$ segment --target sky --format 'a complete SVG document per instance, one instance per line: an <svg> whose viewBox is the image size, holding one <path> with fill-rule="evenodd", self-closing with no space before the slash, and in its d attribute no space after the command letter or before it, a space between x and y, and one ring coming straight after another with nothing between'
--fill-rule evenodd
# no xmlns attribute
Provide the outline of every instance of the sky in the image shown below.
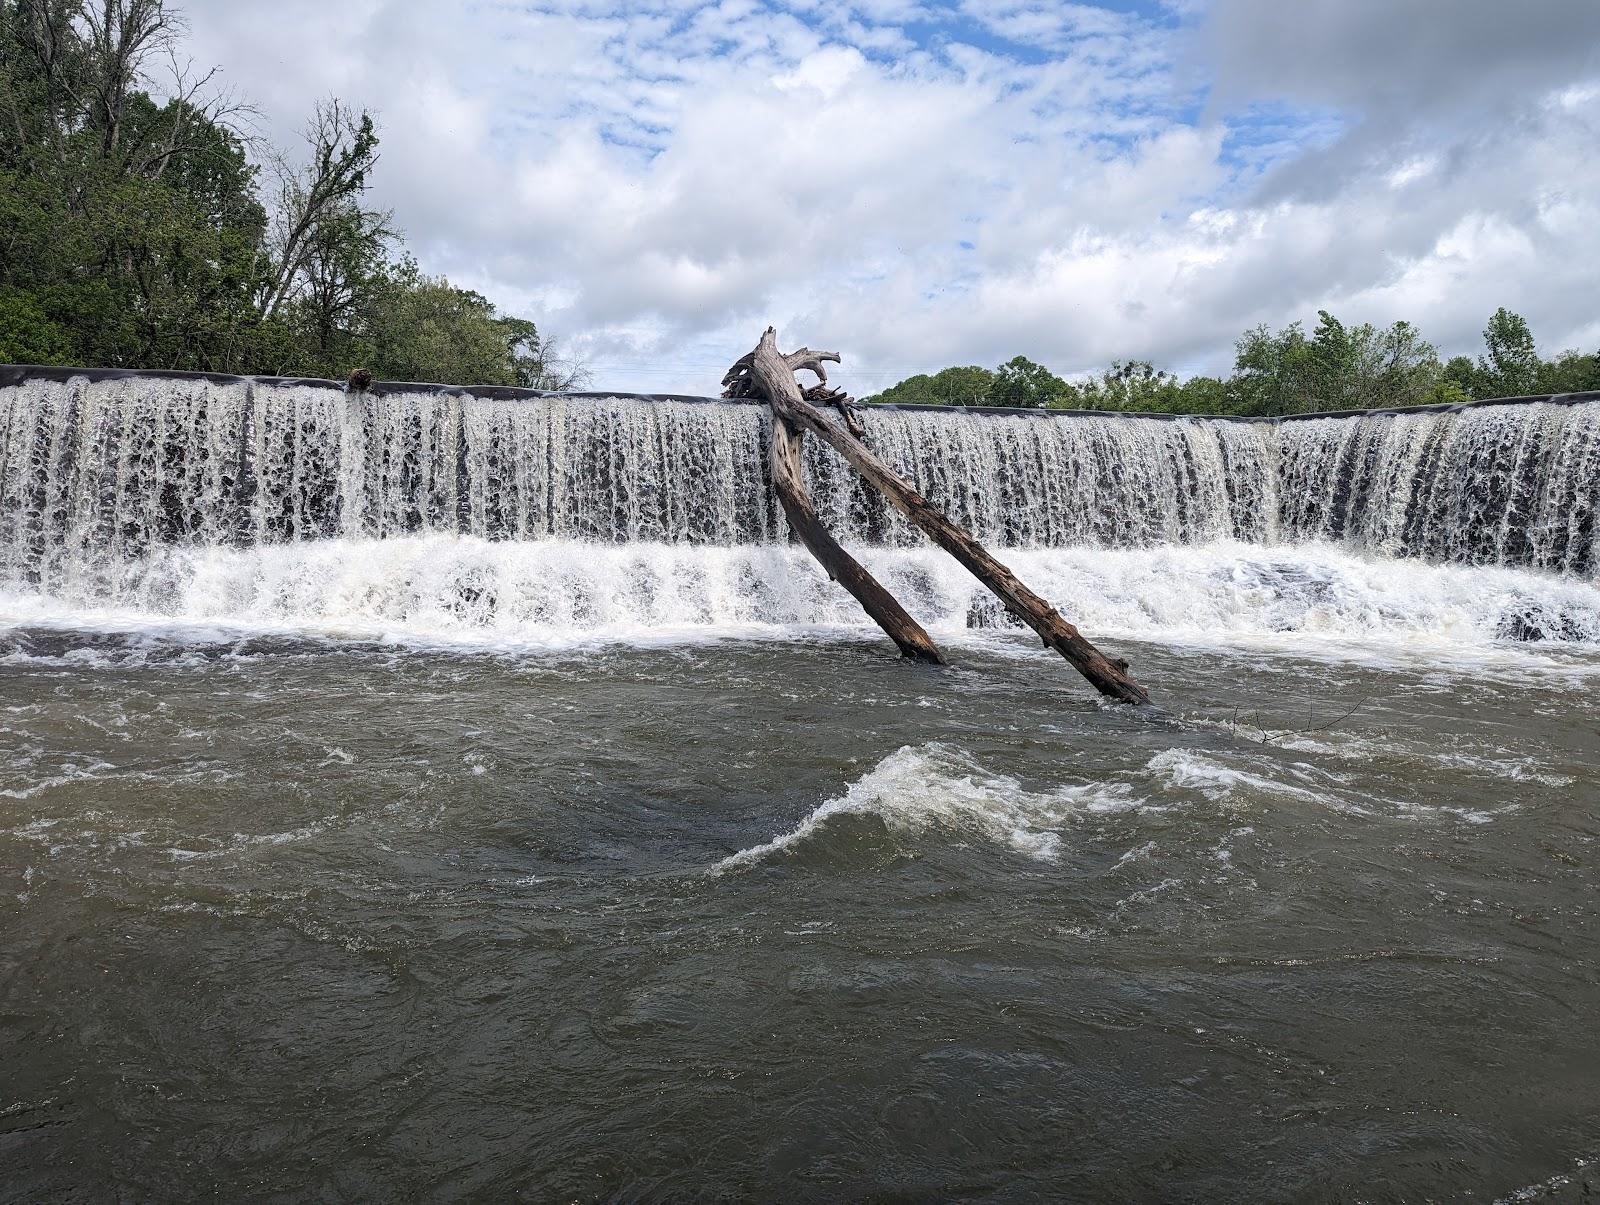
<svg viewBox="0 0 1600 1205"><path fill-rule="evenodd" d="M1485 319L1502 304L1527 316L1545 353L1600 344L1600 0L1131 0L1102 4L1001 0L649 0L624 5L607 0L184 0L191 53L259 107L262 135L293 153L316 99L331 95L376 112L383 141L371 199L390 210L422 266L535 321L588 364L598 389L715 394L724 369L774 323L782 343L840 350L838 384L863 397L915 372L1026 355L1072 377L1133 357L1186 373L1227 371L1240 332L1333 312L1346 321L1414 321L1443 354L1477 351Z"/></svg>

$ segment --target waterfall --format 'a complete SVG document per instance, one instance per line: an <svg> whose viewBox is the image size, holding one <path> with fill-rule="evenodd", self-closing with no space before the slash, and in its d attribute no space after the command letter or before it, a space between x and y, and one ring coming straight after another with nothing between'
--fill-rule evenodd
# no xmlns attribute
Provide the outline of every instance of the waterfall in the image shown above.
<svg viewBox="0 0 1600 1205"><path fill-rule="evenodd" d="M318 382L15 370L0 380L0 590L168 611L197 587L197 556L216 567L312 544L428 546L439 537L492 545L668 546L750 550L787 544L785 525L767 483L767 412L761 406L692 400L412 388L361 396ZM877 409L862 410L869 444L986 544L1010 550L1156 550L1228 544L1269 550L1332 545L1348 556L1541 571L1581 581L1600 570L1600 398L1269 421ZM871 549L923 549L924 541L825 446L808 440L806 470L824 520L848 543ZM929 604L981 623L984 608L946 591ZM773 597L772 582L748 568L732 575L758 596ZM811 602L782 613L818 613Z"/></svg>

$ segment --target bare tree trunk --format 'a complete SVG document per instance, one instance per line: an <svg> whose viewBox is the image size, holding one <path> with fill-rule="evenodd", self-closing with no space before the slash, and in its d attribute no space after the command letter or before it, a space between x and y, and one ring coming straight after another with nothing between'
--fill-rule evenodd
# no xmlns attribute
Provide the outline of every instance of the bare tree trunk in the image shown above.
<svg viewBox="0 0 1600 1205"><path fill-rule="evenodd" d="M825 362L839 362L838 354L803 349L785 356L777 350L775 329L769 327L754 351L735 364L724 379L725 396L761 396L771 405L776 420L787 420L797 431L810 430L826 441L912 522L968 569L1051 648L1074 666L1104 696L1137 705L1149 704L1148 692L1128 674L1127 661L1109 659L1042 598L1031 591L972 537L944 515L864 445L856 435L814 406L807 398L836 402L849 422L847 399L826 390ZM803 395L794 376L803 369L817 374L821 385Z"/></svg>
<svg viewBox="0 0 1600 1205"><path fill-rule="evenodd" d="M832 579L839 582L897 645L904 657L926 663L944 665L945 659L928 634L877 580L832 537L818 515L804 483L801 458L802 432L775 410L772 419L771 461L774 487L791 528Z"/></svg>

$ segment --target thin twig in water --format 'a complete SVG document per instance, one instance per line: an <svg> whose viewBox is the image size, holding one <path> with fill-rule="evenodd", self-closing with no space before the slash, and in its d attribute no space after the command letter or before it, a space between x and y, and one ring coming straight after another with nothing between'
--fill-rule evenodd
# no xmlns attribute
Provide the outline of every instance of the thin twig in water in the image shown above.
<svg viewBox="0 0 1600 1205"><path fill-rule="evenodd" d="M1304 722L1301 726L1282 729L1267 730L1261 722L1260 708L1253 709L1249 714L1247 727L1253 729L1255 733L1241 732L1240 709L1236 704L1229 726L1230 732L1237 738L1250 740L1262 745L1277 744L1286 738L1333 730L1372 700L1369 696L1363 696L1341 714L1322 724L1313 726L1310 710L1306 712Z"/></svg>

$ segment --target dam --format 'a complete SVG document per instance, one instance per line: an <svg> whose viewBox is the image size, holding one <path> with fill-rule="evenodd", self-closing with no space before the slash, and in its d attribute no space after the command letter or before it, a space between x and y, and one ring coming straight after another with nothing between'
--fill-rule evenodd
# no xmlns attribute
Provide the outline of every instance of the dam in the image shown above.
<svg viewBox="0 0 1600 1205"><path fill-rule="evenodd" d="M1600 856L1600 396L1265 420L863 408L870 444L1151 688L1160 713L1102 704L952 560L924 543L812 439L806 471L827 524L941 641L949 669L909 664L788 535L767 479L767 410L704 399L390 385L356 397L327 382L17 367L0 370L0 1030L7 1045L0 1132L6 1199L697 1199L946 1199L1225 1200L1554 1198L1600 1159L1600 926L1593 887Z"/></svg>
<svg viewBox="0 0 1600 1205"><path fill-rule="evenodd" d="M67 607L189 618L320 619L350 628L415 624L436 633L569 636L632 616L647 627L848 623L855 618L792 547L767 479L767 414L761 406L694 399L392 386L353 396L329 382L52 370L0 373L0 587ZM1401 561L1427 595L1489 593L1469 618L1480 637L1596 638L1600 630L1589 587L1600 565L1600 397L1576 397L1271 421L1105 414L861 408L869 444L955 520L1059 592L1062 607L1119 630L1159 628L1164 575L1193 603L1197 589L1221 625L1285 625L1248 602L1326 602L1332 625L1372 624L1373 565ZM938 627L996 625L1007 620L827 448L809 440L806 469L823 518ZM1350 612L1329 591L1330 576L1351 583ZM339 590L323 591L333 562L341 566ZM1255 578L1274 598L1237 589ZM1437 619L1424 600L1413 620Z"/></svg>

